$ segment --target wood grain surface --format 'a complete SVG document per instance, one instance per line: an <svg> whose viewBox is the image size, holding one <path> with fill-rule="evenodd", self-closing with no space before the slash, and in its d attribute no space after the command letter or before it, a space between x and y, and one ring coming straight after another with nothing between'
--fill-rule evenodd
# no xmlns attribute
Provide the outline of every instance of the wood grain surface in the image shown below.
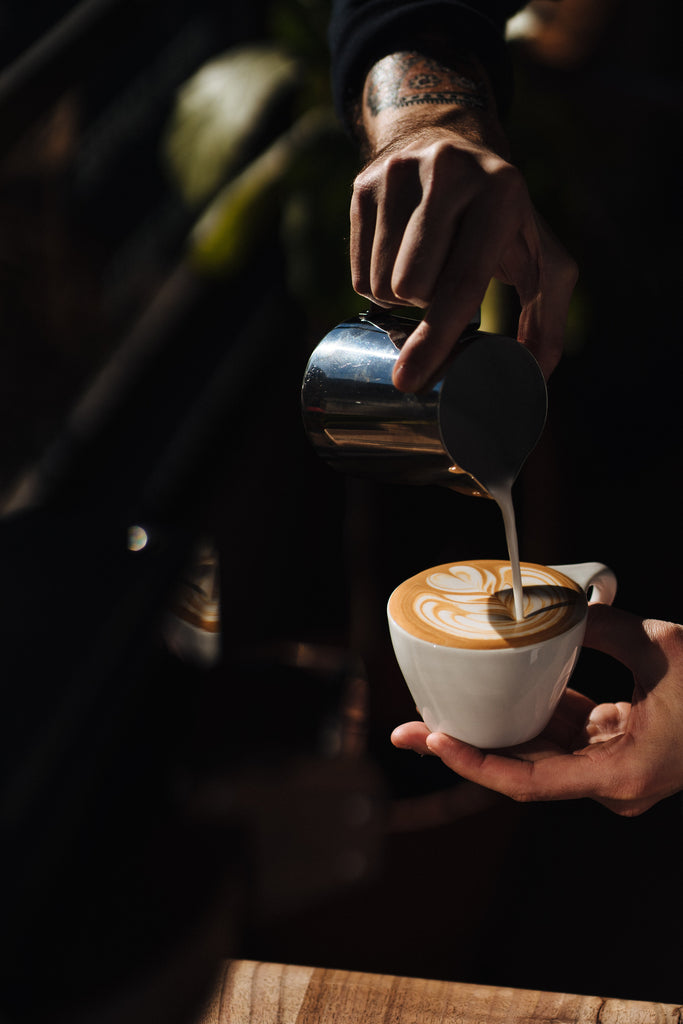
<svg viewBox="0 0 683 1024"><path fill-rule="evenodd" d="M495 987L241 960L226 962L211 1000L196 1024L536 1024L683 1024L683 1007L655 1003Z"/></svg>

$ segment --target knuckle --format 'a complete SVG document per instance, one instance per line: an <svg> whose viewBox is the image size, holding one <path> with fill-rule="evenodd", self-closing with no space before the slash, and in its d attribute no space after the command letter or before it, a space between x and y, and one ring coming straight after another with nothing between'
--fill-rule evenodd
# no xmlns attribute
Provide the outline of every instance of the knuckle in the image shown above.
<svg viewBox="0 0 683 1024"><path fill-rule="evenodd" d="M471 162L471 155L468 151L457 147L447 141L440 139L431 143L425 152L426 161L434 170L446 173Z"/></svg>
<svg viewBox="0 0 683 1024"><path fill-rule="evenodd" d="M373 298L372 290L366 275L359 272L352 271L351 278L353 290L359 295L372 300Z"/></svg>
<svg viewBox="0 0 683 1024"><path fill-rule="evenodd" d="M404 270L394 272L391 281L391 292L401 301L419 306L427 304L430 298L429 289L417 265L414 263Z"/></svg>
<svg viewBox="0 0 683 1024"><path fill-rule="evenodd" d="M656 790L657 784L654 771L642 766L634 766L622 765L618 778L605 779L601 787L601 794L607 802L611 803L616 813L626 817L634 817L644 812L654 801L653 794Z"/></svg>
<svg viewBox="0 0 683 1024"><path fill-rule="evenodd" d="M486 159L484 166L488 179L501 197L509 201L529 201L529 195L526 182L520 170L512 164L495 156Z"/></svg>
<svg viewBox="0 0 683 1024"><path fill-rule="evenodd" d="M370 287L369 273L365 261L360 253L352 251L350 259L350 273L352 286L357 293L362 294L366 293Z"/></svg>
<svg viewBox="0 0 683 1024"><path fill-rule="evenodd" d="M619 793L619 797L623 808L627 816L634 816L637 810L647 798L648 788L644 780L635 778L623 783Z"/></svg>
<svg viewBox="0 0 683 1024"><path fill-rule="evenodd" d="M371 205L375 205L378 188L378 177L375 171L367 170L359 173L353 182L351 202L351 207L352 211L356 209L364 209Z"/></svg>
<svg viewBox="0 0 683 1024"><path fill-rule="evenodd" d="M525 790L511 793L510 795L514 802L521 804L526 804L538 802L539 797L532 793Z"/></svg>
<svg viewBox="0 0 683 1024"><path fill-rule="evenodd" d="M390 283L385 274L373 273L369 283L369 292L367 297L375 300L380 303L395 303L398 297L395 293Z"/></svg>
<svg viewBox="0 0 683 1024"><path fill-rule="evenodd" d="M350 220L352 231L368 216L376 205L374 197L369 190L362 186L354 185L350 205Z"/></svg>
<svg viewBox="0 0 683 1024"><path fill-rule="evenodd" d="M539 794L534 790L529 777L526 785L518 784L510 789L508 794L516 803L525 804L539 801ZM531 765L529 764L528 772L531 776Z"/></svg>
<svg viewBox="0 0 683 1024"><path fill-rule="evenodd" d="M461 148L443 140L439 140L432 143L424 155L422 176L425 190L430 191L437 189L445 182L469 183L470 188L476 190L481 184L486 182L496 161L482 160L478 154L466 148Z"/></svg>
<svg viewBox="0 0 683 1024"><path fill-rule="evenodd" d="M384 155L382 159L382 166L385 174L392 173L401 173L407 167L414 163L414 157L409 153L404 150L395 150Z"/></svg>
<svg viewBox="0 0 683 1024"><path fill-rule="evenodd" d="M612 807L612 808L617 815L623 818L635 818L640 816L646 812L652 805L650 802L634 805Z"/></svg>
<svg viewBox="0 0 683 1024"><path fill-rule="evenodd" d="M416 165L415 160L410 154L406 154L399 152L395 152L385 156L382 171L382 175L388 189L395 187L401 187L407 178L416 176Z"/></svg>
<svg viewBox="0 0 683 1024"><path fill-rule="evenodd" d="M683 625L659 620L645 620L644 627L650 640L662 648L672 659L683 658Z"/></svg>

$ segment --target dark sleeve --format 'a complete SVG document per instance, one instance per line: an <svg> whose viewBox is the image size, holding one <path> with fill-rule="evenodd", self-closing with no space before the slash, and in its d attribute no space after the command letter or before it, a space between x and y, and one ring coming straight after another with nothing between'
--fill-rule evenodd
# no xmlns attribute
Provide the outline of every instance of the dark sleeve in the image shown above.
<svg viewBox="0 0 683 1024"><path fill-rule="evenodd" d="M509 104L511 89L511 69L504 38L505 22L525 4L516 0L381 0L333 0L328 34L331 54L332 84L336 109L343 122L347 120L349 106L359 95L368 69L375 61L392 52L416 48L422 35L427 34L447 40L453 48L476 54L488 71L500 111L504 113Z"/></svg>

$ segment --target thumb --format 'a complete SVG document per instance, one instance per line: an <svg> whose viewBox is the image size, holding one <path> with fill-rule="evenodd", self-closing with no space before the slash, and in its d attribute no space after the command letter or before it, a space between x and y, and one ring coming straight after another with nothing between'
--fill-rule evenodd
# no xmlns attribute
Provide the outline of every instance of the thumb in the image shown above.
<svg viewBox="0 0 683 1024"><path fill-rule="evenodd" d="M650 638L644 626L644 618L607 605L597 604L589 606L584 646L600 651L618 660L628 668L634 669L644 649L650 646Z"/></svg>
<svg viewBox="0 0 683 1024"><path fill-rule="evenodd" d="M517 263L517 272L510 281L517 289L522 306L518 329L518 340L527 346L539 363L544 376L547 380L562 356L570 302L577 278L577 269L576 265L539 214L533 212L538 235L539 252L536 260L528 261L528 254L523 250Z"/></svg>

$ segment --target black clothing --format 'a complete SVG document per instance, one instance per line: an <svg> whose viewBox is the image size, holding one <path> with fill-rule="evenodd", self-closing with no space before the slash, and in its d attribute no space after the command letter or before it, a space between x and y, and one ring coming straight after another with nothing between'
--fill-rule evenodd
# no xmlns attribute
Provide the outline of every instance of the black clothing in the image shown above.
<svg viewBox="0 0 683 1024"><path fill-rule="evenodd" d="M524 5L517 0L333 0L328 34L331 54L333 91L337 111L343 122L347 120L349 103L359 95L365 74L375 61L392 52L414 49L425 32L448 41L450 46L477 55L489 72L499 108L504 112L509 103L511 88L511 71L504 38L505 22ZM419 45L422 52L429 52L421 40Z"/></svg>

